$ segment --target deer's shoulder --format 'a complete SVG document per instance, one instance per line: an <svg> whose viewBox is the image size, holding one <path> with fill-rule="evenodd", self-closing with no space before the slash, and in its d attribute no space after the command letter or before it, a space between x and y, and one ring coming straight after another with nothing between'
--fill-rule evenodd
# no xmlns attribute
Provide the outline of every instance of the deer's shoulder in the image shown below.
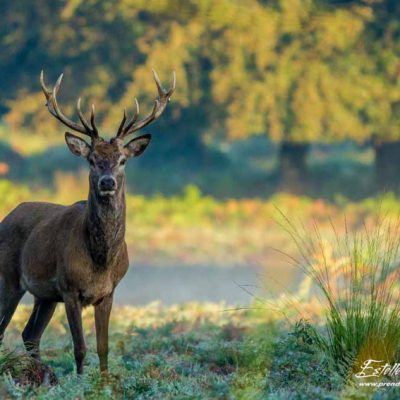
<svg viewBox="0 0 400 400"><path fill-rule="evenodd" d="M1 228L6 231L10 229L17 229L27 233L42 221L48 218L48 216L60 211L65 207L60 205L41 202L25 202L20 204L5 217L1 223Z"/></svg>

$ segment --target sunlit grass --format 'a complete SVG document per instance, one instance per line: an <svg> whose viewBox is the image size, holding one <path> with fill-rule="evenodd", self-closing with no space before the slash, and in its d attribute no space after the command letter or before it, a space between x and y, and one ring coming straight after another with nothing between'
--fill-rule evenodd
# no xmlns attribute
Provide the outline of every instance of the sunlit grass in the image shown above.
<svg viewBox="0 0 400 400"><path fill-rule="evenodd" d="M283 215L286 228L299 250L299 256L293 259L294 263L302 268L307 276L302 285L302 290L308 292L309 296L314 297L319 293L323 305L326 334L317 334L318 341L322 349L332 357L341 373L345 375L361 371L361 365L368 359L383 360L389 364L397 361L400 354L400 342L398 338L400 327L399 265L400 257L400 219L378 219L372 224L363 226L361 230L354 232L349 232L346 225L344 235L339 235L334 226L331 227L331 234L328 240L322 235L317 225L307 231L297 227Z"/></svg>
<svg viewBox="0 0 400 400"><path fill-rule="evenodd" d="M75 375L72 344L63 307L59 306L43 338L42 345L42 359L57 374L58 384L51 386L45 383L38 387L33 386L35 381L22 380L31 369L29 360L23 353L20 333L27 320L31 306L20 306L6 334L5 349L0 354L0 393L7 398L23 398L28 397L46 399L73 398L91 399L126 398L160 399L169 398L209 398L240 397L243 393L261 396L265 394L265 375L271 363L273 341L277 332L274 322L266 315L256 314L251 311L225 311L229 307L224 304L201 304L195 303L165 307L157 302L143 307L115 307L112 313L110 331L110 375L104 378L99 375L97 356L95 352L95 337L93 311L90 307L84 310L83 323L88 345L85 373L79 380Z"/></svg>
<svg viewBox="0 0 400 400"><path fill-rule="evenodd" d="M161 398L247 398L251 399L322 398L340 399L355 396L372 399L371 395L359 392L347 382L343 367L350 369L356 365L347 363L373 354L393 356L392 348L384 339L385 354L376 342L363 342L373 347L358 345L367 336L365 327L379 328L369 332L385 333L390 322L385 318L396 313L383 314L383 300L370 319L367 314L360 314L365 319L361 321L349 313L352 305L338 302L337 297L342 292L333 288L334 282L341 284L342 280L332 268L330 297L336 311L325 314L321 303L305 297L298 301L298 295L282 295L270 300L264 307L255 306L248 309L237 309L225 304L205 304L191 303L166 307L157 302L143 307L116 306L112 313L110 331L110 376L100 377L95 349L95 333L92 307L84 309L83 324L88 346L85 374L79 379L75 376L72 343L63 306L59 305L42 341L42 359L56 374L58 383L50 387L45 383L35 388L31 364L24 354L20 335L31 311L31 306L19 306L5 336L5 349L0 355L0 392L6 398L23 398L27 397L44 399L73 398L91 399L124 398L156 399ZM321 321L328 315L328 336L321 336L316 327L302 320L294 324L282 317L292 313L292 303L299 309L308 309ZM306 281L302 289L313 297L313 291ZM328 246L326 253L327 265L336 258L330 255ZM357 356L342 358L346 350ZM340 266L345 259L339 258L334 265ZM335 347L337 338L344 347ZM384 338L391 339L392 330ZM346 311L350 316L347 320L344 316ZM364 305L373 306L367 300ZM358 354L352 350L358 346ZM317 256L314 261L322 262ZM379 325L379 321L387 323Z"/></svg>
<svg viewBox="0 0 400 400"><path fill-rule="evenodd" d="M328 353L324 352L315 340L314 328L302 320L293 326L279 319L278 315L268 309L235 310L224 304L202 304L194 303L165 307L158 302L142 307L115 307L112 313L110 331L109 376L100 376L95 348L95 334L92 308L84 309L83 324L88 346L84 375L80 378L76 377L71 339L63 307L59 306L43 338L41 347L43 361L56 375L58 383L50 385L46 382L38 386L31 363L23 350L20 334L27 320L31 306L20 306L6 334L5 347L0 353L0 393L3 398L26 398L53 399L66 398L95 399L160 399L171 398L215 399L219 398L246 399L328 398L341 400L347 383L339 374Z"/></svg>

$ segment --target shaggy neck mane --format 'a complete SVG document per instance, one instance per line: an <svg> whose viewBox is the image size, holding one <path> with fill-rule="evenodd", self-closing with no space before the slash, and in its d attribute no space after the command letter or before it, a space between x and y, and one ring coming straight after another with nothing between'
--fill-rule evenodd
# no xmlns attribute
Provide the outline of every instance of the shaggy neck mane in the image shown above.
<svg viewBox="0 0 400 400"><path fill-rule="evenodd" d="M85 218L85 226L88 248L96 269L105 269L110 265L112 265L113 261L119 253L124 244L126 209L124 184L113 197L101 197L97 195L95 190L90 182L90 188Z"/></svg>

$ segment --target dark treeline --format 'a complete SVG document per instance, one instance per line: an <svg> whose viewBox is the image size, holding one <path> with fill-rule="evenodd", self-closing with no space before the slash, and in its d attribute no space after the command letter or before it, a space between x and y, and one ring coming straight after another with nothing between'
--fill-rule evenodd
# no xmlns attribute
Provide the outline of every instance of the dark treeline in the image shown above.
<svg viewBox="0 0 400 400"><path fill-rule="evenodd" d="M375 150L377 181L382 189L396 189L400 184L396 161L400 158L400 61L398 56L400 43L400 3L395 0L338 1L308 0L250 0L246 1L218 0L179 1L175 0L75 0L34 2L22 0L16 2L0 2L0 117L14 136L25 131L51 136L60 135L60 128L45 110L38 83L40 70L45 69L48 82L54 83L59 73L65 72L59 99L68 115L74 115L76 99L82 94L85 106L94 102L103 131L111 133L118 127L124 106L133 113L133 97L137 96L145 113L151 106L155 93L151 72L153 66L167 85L174 69L178 75L178 88L166 117L153 130L163 132L159 142L163 155L190 153L190 165L176 161L179 168L221 167L228 162L220 152L211 150L208 144L222 140L233 142L255 135L266 135L269 141L279 148L279 170L281 187L298 190L296 183L307 181L307 156L313 143L340 143L346 141L372 145Z"/></svg>

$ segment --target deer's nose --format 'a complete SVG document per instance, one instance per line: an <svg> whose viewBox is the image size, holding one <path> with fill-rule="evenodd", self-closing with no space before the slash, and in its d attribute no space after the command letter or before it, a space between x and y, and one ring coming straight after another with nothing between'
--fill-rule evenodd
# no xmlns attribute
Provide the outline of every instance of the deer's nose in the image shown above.
<svg viewBox="0 0 400 400"><path fill-rule="evenodd" d="M101 177L98 183L99 190L103 192L115 191L117 187L117 184L115 178L109 175L106 175Z"/></svg>

